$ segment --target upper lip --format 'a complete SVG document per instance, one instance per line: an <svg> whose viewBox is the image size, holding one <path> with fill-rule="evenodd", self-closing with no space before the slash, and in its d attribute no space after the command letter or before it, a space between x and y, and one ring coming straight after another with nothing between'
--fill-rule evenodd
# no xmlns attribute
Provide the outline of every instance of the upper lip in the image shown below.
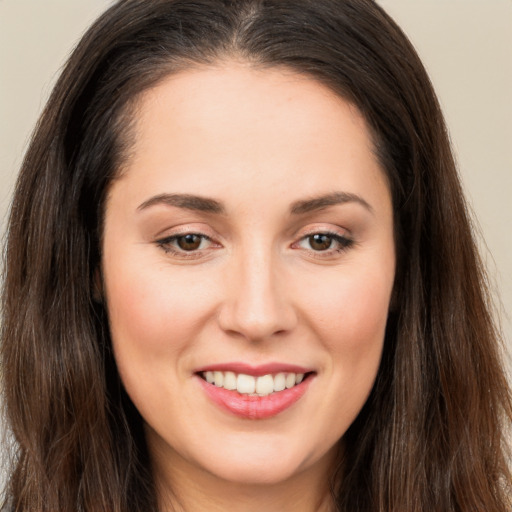
<svg viewBox="0 0 512 512"><path fill-rule="evenodd" d="M240 362L228 362L226 363L222 363L207 365L197 369L195 373L200 373L208 371L220 371L224 372L229 371L239 374L245 374L257 377L270 374L289 373L303 374L312 372L313 369L293 364L276 362L272 362L260 365L256 365Z"/></svg>

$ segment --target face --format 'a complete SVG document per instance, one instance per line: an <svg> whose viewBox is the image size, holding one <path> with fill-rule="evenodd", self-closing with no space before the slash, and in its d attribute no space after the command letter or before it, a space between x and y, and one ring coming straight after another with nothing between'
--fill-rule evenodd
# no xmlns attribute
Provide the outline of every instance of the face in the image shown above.
<svg viewBox="0 0 512 512"><path fill-rule="evenodd" d="M326 474L338 442L366 402L378 370L395 271L392 208L387 180L375 156L367 127L358 110L316 81L284 69L258 70L239 64L225 63L175 74L144 94L137 110L135 144L129 161L111 188L106 209L102 270L115 357L123 384L144 420L150 453L159 472L197 472L218 480L242 483L279 483L303 474Z"/></svg>

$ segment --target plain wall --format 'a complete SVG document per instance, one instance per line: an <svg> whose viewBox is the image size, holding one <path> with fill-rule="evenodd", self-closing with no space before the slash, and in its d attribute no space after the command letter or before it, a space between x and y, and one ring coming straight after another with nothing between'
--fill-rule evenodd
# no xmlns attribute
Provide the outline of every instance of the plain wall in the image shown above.
<svg viewBox="0 0 512 512"><path fill-rule="evenodd" d="M430 74L445 112L464 185L485 239L480 239L484 258L487 262L496 293L500 289L502 298L501 317L508 346L512 345L512 324L510 314L512 310L512 237L509 230L512 225L512 0L381 0L380 2L404 29L417 48ZM112 2L104 0L0 0L0 231L4 232L6 215L16 174L31 131L62 64L83 31L97 15Z"/></svg>

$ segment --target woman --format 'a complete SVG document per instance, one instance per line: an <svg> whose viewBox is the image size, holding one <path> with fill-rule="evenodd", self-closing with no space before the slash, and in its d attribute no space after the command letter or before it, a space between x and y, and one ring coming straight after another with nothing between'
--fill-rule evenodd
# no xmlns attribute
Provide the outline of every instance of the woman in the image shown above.
<svg viewBox="0 0 512 512"><path fill-rule="evenodd" d="M113 5L89 30L71 57L45 109L22 168L11 213L6 258L2 355L6 410L17 450L5 507L10 510L159 511L175 510L506 511L511 506L505 435L511 416L510 398L486 296L485 285L440 110L424 69L406 37L373 1L126 0Z"/></svg>

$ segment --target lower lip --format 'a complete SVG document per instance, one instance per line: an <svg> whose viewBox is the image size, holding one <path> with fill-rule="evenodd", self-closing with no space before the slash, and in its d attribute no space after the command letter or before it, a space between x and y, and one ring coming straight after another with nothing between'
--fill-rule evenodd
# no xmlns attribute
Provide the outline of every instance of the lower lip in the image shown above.
<svg viewBox="0 0 512 512"><path fill-rule="evenodd" d="M312 380L312 375L299 384L291 388L279 392L275 392L266 396L253 396L245 395L210 384L198 376L200 384L210 399L223 409L241 418L256 420L270 418L275 416L289 408L299 400L306 392Z"/></svg>

